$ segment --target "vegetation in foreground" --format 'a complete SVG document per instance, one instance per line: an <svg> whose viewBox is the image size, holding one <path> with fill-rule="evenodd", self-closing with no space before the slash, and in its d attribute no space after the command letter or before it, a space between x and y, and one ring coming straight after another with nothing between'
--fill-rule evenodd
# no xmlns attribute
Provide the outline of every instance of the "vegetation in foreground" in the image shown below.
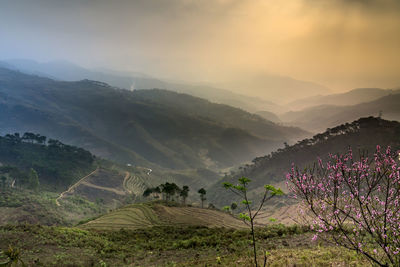
<svg viewBox="0 0 400 267"><path fill-rule="evenodd" d="M80 221L95 217L105 213L107 211L101 203L91 202L84 198L77 196L73 196L66 198L61 206L57 206L55 200L59 194L52 192L41 191L37 192L21 188L15 188L0 193L0 225L21 223L25 223L47 225L66 225L70 226L74 225Z"/></svg>
<svg viewBox="0 0 400 267"><path fill-rule="evenodd" d="M43 266L252 266L251 242L250 231L224 228L190 227L156 227L144 229L131 230L121 229L117 231L95 230L88 229L33 225L0 226L0 250L6 252L11 245L14 250L19 250L19 257L26 265ZM261 254L266 250L268 254L267 266L370 266L368 262L359 255L354 252L335 247L321 241L310 242L312 235L308 227L275 225L256 229ZM9 260L3 253L0 263Z"/></svg>
<svg viewBox="0 0 400 267"><path fill-rule="evenodd" d="M295 166L287 176L290 183L289 188L295 197L303 201L314 220L311 226L319 233L326 233L330 235L336 244L361 254L379 266L400 266L400 260L400 218L399 214L400 190L400 167L398 163L400 152L393 153L388 146L385 151L378 146L373 156L361 156L359 160L354 159L351 149L344 155L330 155L330 160L324 164L321 159L315 167L300 171ZM319 236L315 235L315 239Z"/></svg>

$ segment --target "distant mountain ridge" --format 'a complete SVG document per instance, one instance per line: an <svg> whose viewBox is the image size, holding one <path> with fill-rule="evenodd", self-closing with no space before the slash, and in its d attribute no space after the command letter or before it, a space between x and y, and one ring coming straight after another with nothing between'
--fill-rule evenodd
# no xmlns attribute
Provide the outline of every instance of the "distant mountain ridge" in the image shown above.
<svg viewBox="0 0 400 267"><path fill-rule="evenodd" d="M299 110L304 109L308 107L324 105L332 105L341 106L354 105L366 102L370 102L391 94L395 94L400 93L400 89L391 89L369 88L357 88L344 93L333 94L327 95L319 95L311 97L299 99L291 102L286 105L290 110Z"/></svg>
<svg viewBox="0 0 400 267"><path fill-rule="evenodd" d="M260 117L229 106L214 104L208 101L186 95L160 90L137 90L133 92L116 88L103 83L86 80L75 82L64 82L27 74L0 67L0 128L4 132L18 132L32 131L41 133L74 145L80 146L98 155L125 163L146 166L159 166L178 169L191 168L214 168L238 164L260 154L273 150L285 141L294 140L308 134L300 129L280 126L267 121Z"/></svg>
<svg viewBox="0 0 400 267"><path fill-rule="evenodd" d="M185 83L169 82L138 73L131 73L114 71L105 69L91 70L87 69L66 61L55 61L44 63L39 63L32 60L17 59L0 62L0 66L17 70L30 74L46 77L57 80L68 81L77 81L86 79L104 82L113 86L128 90L141 89L165 89L177 92L184 93L210 100L211 101L217 103L225 104L241 108L251 112L261 109L276 110L283 110L279 106L271 102L235 93L228 90L222 89L207 85L197 85Z"/></svg>
<svg viewBox="0 0 400 267"><path fill-rule="evenodd" d="M400 91L393 91L393 94L389 94L376 100L355 105L342 106L326 105L315 106L298 111L293 111L280 115L280 117L285 123L303 128L316 133L343 123L350 122L360 117L375 116L381 116L386 119L400 121Z"/></svg>

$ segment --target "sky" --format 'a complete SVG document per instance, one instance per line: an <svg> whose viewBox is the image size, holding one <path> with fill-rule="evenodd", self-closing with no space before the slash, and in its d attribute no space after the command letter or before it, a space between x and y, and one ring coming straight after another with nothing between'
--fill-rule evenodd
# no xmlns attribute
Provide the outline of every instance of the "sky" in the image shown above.
<svg viewBox="0 0 400 267"><path fill-rule="evenodd" d="M41 61L66 60L88 67L105 67L118 70L140 72L167 79L209 83L246 85L246 81L265 75L289 76L296 79L320 83L335 91L349 90L356 87L372 87L391 88L400 86L400 1L396 0L195 0L73 0L66 1L47 0L0 0L0 59L27 58Z"/></svg>

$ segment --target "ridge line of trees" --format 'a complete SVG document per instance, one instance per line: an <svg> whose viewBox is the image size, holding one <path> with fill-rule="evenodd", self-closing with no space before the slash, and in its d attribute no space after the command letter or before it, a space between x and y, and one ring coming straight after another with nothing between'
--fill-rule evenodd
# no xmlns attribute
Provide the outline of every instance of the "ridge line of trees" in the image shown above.
<svg viewBox="0 0 400 267"><path fill-rule="evenodd" d="M145 190L143 194L144 197L148 197L150 196L156 199L162 198L160 199L167 201L176 201L180 199L181 199L181 203L185 205L186 203L186 199L188 198L190 189L189 186L185 185L181 188L177 185L173 183L166 182L166 183L160 185L156 187L150 187ZM204 205L204 201L206 200L205 194L206 196L206 191L203 187L198 192L200 197L201 203L201 205L202 209Z"/></svg>

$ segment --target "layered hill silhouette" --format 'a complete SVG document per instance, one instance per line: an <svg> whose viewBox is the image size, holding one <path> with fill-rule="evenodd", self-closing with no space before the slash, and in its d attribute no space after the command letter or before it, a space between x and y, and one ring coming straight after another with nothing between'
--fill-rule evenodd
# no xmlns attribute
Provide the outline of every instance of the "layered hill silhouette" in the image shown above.
<svg viewBox="0 0 400 267"><path fill-rule="evenodd" d="M380 116L383 118L390 120L400 120L400 91L393 91L393 95L388 93L387 95L372 101L353 105L349 105L339 106L338 104L334 105L320 105L308 108L298 111L292 111L279 116L286 123L300 127L315 132L321 132L328 128L331 128L341 124L353 121L361 117L374 116ZM344 104L346 101L342 101Z"/></svg>
<svg viewBox="0 0 400 267"><path fill-rule="evenodd" d="M286 105L290 110L299 110L310 107L314 106L327 105L344 106L353 105L369 102L376 100L387 95L400 93L400 89L395 90L391 89L371 88L357 88L344 93L331 94L327 95L318 95L310 97L299 99L291 102Z"/></svg>
<svg viewBox="0 0 400 267"><path fill-rule="evenodd" d="M400 149L400 123L396 121L390 121L374 117L368 117L359 119L351 123L343 124L316 135L311 138L300 141L294 145L279 149L266 156L255 158L251 164L241 167L239 171L232 175L225 177L209 188L209 200L221 206L230 204L236 197L222 188L222 182L227 182L236 183L238 178L242 176L246 176L252 180L250 184L250 194L260 195L259 190L264 184L272 184L277 185L285 189L286 174L294 164L300 168L311 166L316 162L317 158L326 159L330 153L342 153L346 151L351 147L356 156L360 153L373 153L378 145L385 148L390 145L394 152Z"/></svg>
<svg viewBox="0 0 400 267"><path fill-rule="evenodd" d="M19 70L25 73L37 75L57 80L70 81L77 81L85 79L95 80L109 84L116 87L132 90L137 89L152 89L154 88L165 89L177 92L184 93L203 98L218 103L225 104L241 108L251 112L267 108L273 110L280 110L279 106L273 103L256 97L252 97L239 94L230 91L205 84L192 84L180 82L173 82L161 80L141 73L122 72L105 69L90 70L66 61L53 61L45 63L40 63L32 60L20 59L15 59L6 61L0 62L0 66Z"/></svg>
<svg viewBox="0 0 400 267"><path fill-rule="evenodd" d="M214 104L206 100L163 90L145 90L131 91L119 89L100 82L86 80L75 82L64 82L27 74L0 67L0 127L4 133L33 131L87 149L97 155L124 163L149 167L156 166L179 169L188 168L214 168L234 165L274 149L285 141L292 140L308 134L297 128L279 126L260 117L226 105Z"/></svg>

